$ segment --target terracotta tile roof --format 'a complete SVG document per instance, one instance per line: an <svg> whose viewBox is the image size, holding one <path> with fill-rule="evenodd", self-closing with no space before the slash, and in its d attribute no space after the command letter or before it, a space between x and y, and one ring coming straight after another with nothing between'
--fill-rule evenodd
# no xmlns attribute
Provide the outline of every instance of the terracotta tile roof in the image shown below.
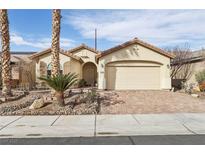
<svg viewBox="0 0 205 154"><path fill-rule="evenodd" d="M36 53L28 57L31 59L34 59L38 57L48 53L51 52L51 48L47 49L43 51ZM72 58L81 62L83 62L81 58L72 54L73 53L68 53L61 49L60 52L60 53L64 55Z"/></svg>
<svg viewBox="0 0 205 154"><path fill-rule="evenodd" d="M81 44L80 46L67 50L66 53L72 53L80 49L86 49L93 52L97 54L101 53L100 52L95 50L95 49L88 46L84 44Z"/></svg>
<svg viewBox="0 0 205 154"><path fill-rule="evenodd" d="M137 38L133 38L135 39L128 41L124 43L109 49L102 52L96 56L97 59L104 56L119 50L133 44L138 44L145 47L150 49L158 53L168 57L170 58L174 58L174 55L171 54L159 48L152 45L141 40Z"/></svg>

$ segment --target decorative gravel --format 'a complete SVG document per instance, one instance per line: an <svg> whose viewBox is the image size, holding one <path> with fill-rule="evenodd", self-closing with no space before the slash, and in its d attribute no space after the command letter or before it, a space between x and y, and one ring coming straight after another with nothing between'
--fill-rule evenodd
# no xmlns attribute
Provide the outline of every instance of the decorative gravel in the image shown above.
<svg viewBox="0 0 205 154"><path fill-rule="evenodd" d="M70 101L70 97L74 97L77 95L85 95L78 92L74 93L73 96L69 96L68 92L64 95L68 98L65 98L65 104L67 104L63 107L61 107L51 102L46 102L45 106L39 109L33 110L29 109L29 107L33 102L35 99L45 97L50 97L50 93L48 92L41 93L37 92L38 93L32 92L31 94L27 95L27 96L15 101L9 101L5 103L0 104L0 115L73 115L92 114L97 114L99 110L99 103L96 102L98 101L93 102L81 100L78 104L75 103Z"/></svg>

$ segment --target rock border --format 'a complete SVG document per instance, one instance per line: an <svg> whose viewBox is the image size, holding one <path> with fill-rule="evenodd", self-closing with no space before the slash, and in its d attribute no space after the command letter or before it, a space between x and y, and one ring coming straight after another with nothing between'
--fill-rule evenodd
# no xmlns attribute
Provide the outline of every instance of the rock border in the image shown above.
<svg viewBox="0 0 205 154"><path fill-rule="evenodd" d="M8 101L15 101L20 99L24 97L28 94L28 92L22 91L14 91L14 93L13 91L14 95L9 97L7 96L1 96L0 99L0 103L4 103Z"/></svg>

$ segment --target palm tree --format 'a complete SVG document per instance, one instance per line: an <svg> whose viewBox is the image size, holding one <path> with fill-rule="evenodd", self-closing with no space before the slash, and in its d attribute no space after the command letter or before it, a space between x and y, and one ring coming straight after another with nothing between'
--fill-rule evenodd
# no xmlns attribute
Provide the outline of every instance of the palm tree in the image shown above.
<svg viewBox="0 0 205 154"><path fill-rule="evenodd" d="M55 96L57 100L57 102L60 106L64 106L65 105L64 100L64 91L66 91L68 89L78 81L77 76L75 73L69 73L65 75L61 74L59 74L55 76L47 77L41 77L38 79L45 81L49 86L55 90Z"/></svg>
<svg viewBox="0 0 205 154"><path fill-rule="evenodd" d="M11 95L11 74L10 57L10 42L9 29L9 25L7 11L8 10L2 9L0 11L0 28L1 34L2 52L2 59L1 63L2 67L2 86L3 86L2 90L2 94L5 95Z"/></svg>
<svg viewBox="0 0 205 154"><path fill-rule="evenodd" d="M51 50L52 56L52 60L51 67L52 65L51 75L54 76L59 74L60 72L60 65L59 58L60 42L60 21L61 17L60 12L62 12L58 9L54 9L52 13L52 41Z"/></svg>

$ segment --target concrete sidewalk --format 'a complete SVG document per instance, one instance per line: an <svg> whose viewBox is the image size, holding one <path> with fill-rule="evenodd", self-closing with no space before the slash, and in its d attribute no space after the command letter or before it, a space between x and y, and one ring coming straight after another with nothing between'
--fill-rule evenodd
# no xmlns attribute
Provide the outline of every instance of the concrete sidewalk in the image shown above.
<svg viewBox="0 0 205 154"><path fill-rule="evenodd" d="M178 114L146 114L124 115L94 115L56 116L0 116L0 138L31 138L54 137L83 137L106 136L128 136L151 135L187 135L205 134L205 113L183 113Z"/></svg>

